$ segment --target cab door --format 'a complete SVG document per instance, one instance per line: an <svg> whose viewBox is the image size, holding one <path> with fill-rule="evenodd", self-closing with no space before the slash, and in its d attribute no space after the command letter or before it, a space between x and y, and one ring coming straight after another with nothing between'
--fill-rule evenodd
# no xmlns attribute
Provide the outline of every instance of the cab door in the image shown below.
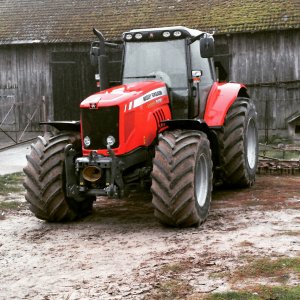
<svg viewBox="0 0 300 300"><path fill-rule="evenodd" d="M202 58L200 54L200 45L199 41L196 41L190 45L191 55L191 67L193 84L194 110L195 117L203 118L205 110L207 98L210 91L215 80L215 75L213 65L213 59Z"/></svg>

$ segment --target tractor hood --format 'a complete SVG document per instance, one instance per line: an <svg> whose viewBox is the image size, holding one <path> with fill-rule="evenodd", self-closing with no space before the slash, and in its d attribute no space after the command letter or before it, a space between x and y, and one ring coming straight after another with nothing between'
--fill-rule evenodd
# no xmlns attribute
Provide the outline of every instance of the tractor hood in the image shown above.
<svg viewBox="0 0 300 300"><path fill-rule="evenodd" d="M80 107L83 108L97 109L101 107L115 106L119 106L122 111L128 111L143 105L153 100L159 101L160 97L167 96L167 89L164 83L159 81L147 81L143 82L138 82L119 86L102 91L92 95L82 101Z"/></svg>

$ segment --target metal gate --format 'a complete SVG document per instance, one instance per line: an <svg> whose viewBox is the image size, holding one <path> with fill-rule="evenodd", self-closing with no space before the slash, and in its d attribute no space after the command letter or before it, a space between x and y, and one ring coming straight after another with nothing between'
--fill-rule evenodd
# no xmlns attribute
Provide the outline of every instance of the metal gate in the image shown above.
<svg viewBox="0 0 300 300"><path fill-rule="evenodd" d="M37 123L36 119L40 120L40 116L44 120L46 120L46 114L47 116L46 107L46 98L44 97L39 101L37 101L35 106L30 106L26 107L26 104L17 101L15 93L11 89L10 93L2 89L0 92L0 149L3 149L35 139L37 132L29 133L28 130L33 123Z"/></svg>

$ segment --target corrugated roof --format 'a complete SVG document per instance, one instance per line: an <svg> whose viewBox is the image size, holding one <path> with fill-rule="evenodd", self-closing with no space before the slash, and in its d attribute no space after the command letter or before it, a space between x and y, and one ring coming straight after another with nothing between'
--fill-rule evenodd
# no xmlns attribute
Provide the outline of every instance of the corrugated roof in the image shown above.
<svg viewBox="0 0 300 300"><path fill-rule="evenodd" d="M300 0L260 0L256 1L246 0L217 1L187 0L96 0L0 0L0 44L21 43L85 42L94 39L91 29L94 26L104 33L105 37L112 40L121 38L122 32L135 28L142 28L181 25L205 31L220 33L232 33L252 31L277 30L300 28Z"/></svg>

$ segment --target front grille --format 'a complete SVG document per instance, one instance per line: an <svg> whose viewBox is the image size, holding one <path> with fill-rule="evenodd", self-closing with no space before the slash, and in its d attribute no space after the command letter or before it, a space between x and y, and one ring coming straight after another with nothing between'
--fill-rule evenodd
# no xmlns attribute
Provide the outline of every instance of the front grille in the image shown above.
<svg viewBox="0 0 300 300"><path fill-rule="evenodd" d="M107 144L106 140L109 135L114 137L116 141L112 148L117 148L119 145L119 106L113 106L111 107L104 107L97 109L91 109L87 108L81 109L81 120L82 124L83 138L87 136L89 137L91 142L90 146L84 146L85 149L91 149L95 150L102 149L107 149Z"/></svg>

